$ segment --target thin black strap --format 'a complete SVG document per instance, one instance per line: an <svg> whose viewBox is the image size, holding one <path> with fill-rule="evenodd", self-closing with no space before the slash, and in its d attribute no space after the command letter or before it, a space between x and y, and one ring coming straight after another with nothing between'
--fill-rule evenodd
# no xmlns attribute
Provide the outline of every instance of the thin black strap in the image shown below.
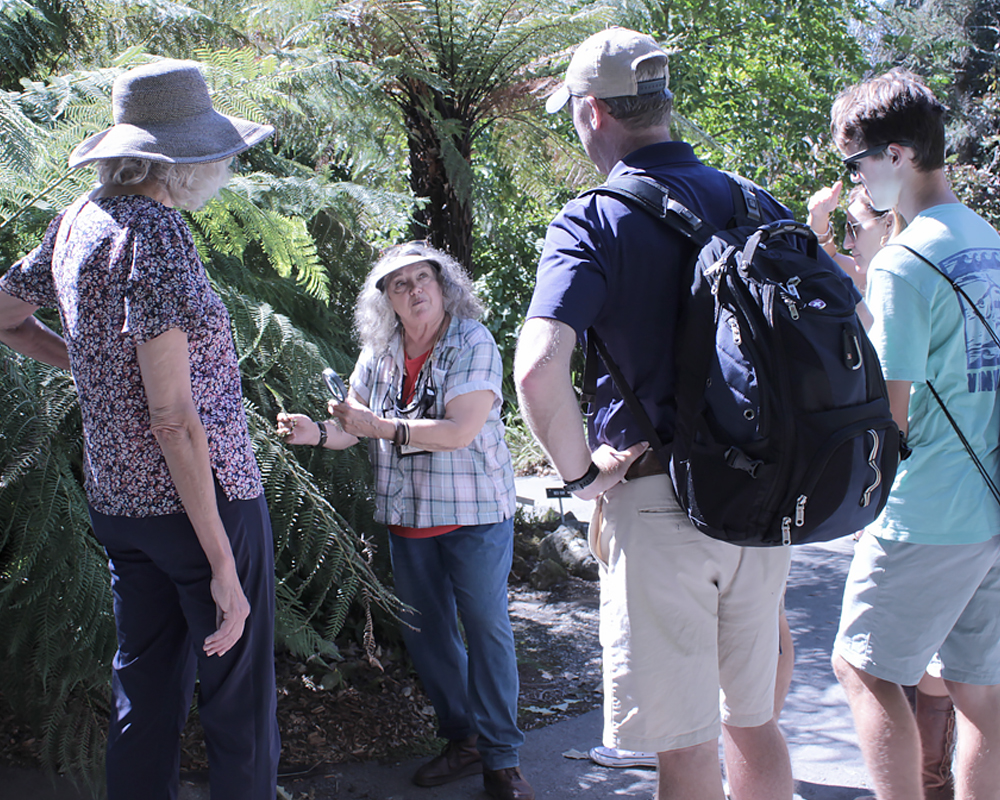
<svg viewBox="0 0 1000 800"><path fill-rule="evenodd" d="M599 352L600 356L627 406L639 426L643 436L650 445L658 453L664 446L648 415L611 356L605 344L596 333L592 327L587 330L588 344L587 365L596 360L592 358L594 348Z"/></svg>
<svg viewBox="0 0 1000 800"><path fill-rule="evenodd" d="M996 502L1000 505L1000 491L949 411L930 381L926 381L927 386L956 433L987 485ZM964 298L966 302L990 334L996 344L1000 347L1000 340L989 323L976 304L958 284L937 265L914 248L900 242L890 242L888 246L898 246L906 250L932 268L946 280L957 294Z"/></svg>
<svg viewBox="0 0 1000 800"><path fill-rule="evenodd" d="M934 388L931 382L927 380L927 386L943 412L955 431L963 445L974 462L977 468L987 485L996 502L1000 505L1000 491L990 475L976 454L965 436L955 420L948 410L942 399Z"/></svg>
<svg viewBox="0 0 1000 800"><path fill-rule="evenodd" d="M957 283L938 266L915 249L905 244L891 241L888 245L902 247L931 267L949 283L955 292L965 299L966 302L979 319L989 333L996 344L1000 347L1000 339L977 305Z"/></svg>

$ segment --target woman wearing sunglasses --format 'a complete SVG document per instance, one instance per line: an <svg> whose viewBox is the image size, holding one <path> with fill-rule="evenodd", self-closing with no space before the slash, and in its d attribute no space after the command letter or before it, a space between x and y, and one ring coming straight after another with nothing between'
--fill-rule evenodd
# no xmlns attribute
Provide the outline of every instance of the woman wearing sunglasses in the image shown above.
<svg viewBox="0 0 1000 800"><path fill-rule="evenodd" d="M422 242L410 242L388 250L371 269L358 300L354 322L363 350L351 377L348 396L329 402L330 421L315 422L302 415L279 415L278 431L289 443L343 449L366 437L375 470L376 519L388 526L396 594L417 613L404 617L403 638L440 721L439 735L449 741L442 753L418 769L412 780L419 786L434 786L481 773L488 795L496 800L532 800L535 794L517 766L523 735L516 726L518 676L507 602L507 579L512 559L515 494L512 465L500 417L502 362L491 333L477 320L483 311L467 275L454 259Z"/></svg>
<svg viewBox="0 0 1000 800"><path fill-rule="evenodd" d="M850 256L837 252L830 217L839 200L843 182L839 181L832 186L821 189L810 198L808 224L816 232L822 246L854 280L860 291L865 293L867 269L872 259L903 226L903 221L894 210L875 211L864 185L854 185L848 197L845 232L843 246ZM941 676L941 661L936 655L915 690L914 705L922 749L922 769L924 788L928 800L949 800L954 795L951 768L955 724L953 705ZM854 156L848 166L854 175L857 162L872 153L864 151Z"/></svg>
<svg viewBox="0 0 1000 800"><path fill-rule="evenodd" d="M879 211L874 208L863 185L858 184L849 192L843 247L850 255L838 252L831 217L839 202L843 185L840 180L830 187L825 187L816 192L808 202L808 224L816 234L821 245L828 253L854 281L860 292L864 295L866 288L868 266L875 255L899 229L898 217L893 210Z"/></svg>

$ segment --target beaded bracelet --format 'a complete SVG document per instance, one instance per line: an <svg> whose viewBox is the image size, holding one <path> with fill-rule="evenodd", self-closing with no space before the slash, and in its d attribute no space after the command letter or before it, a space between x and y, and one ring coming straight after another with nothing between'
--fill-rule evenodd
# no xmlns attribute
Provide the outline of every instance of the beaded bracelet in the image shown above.
<svg viewBox="0 0 1000 800"><path fill-rule="evenodd" d="M816 234L818 242L822 245L824 245L830 242L834 239L834 235L832 225L832 220L828 219L828 225L825 232L821 234Z"/></svg>

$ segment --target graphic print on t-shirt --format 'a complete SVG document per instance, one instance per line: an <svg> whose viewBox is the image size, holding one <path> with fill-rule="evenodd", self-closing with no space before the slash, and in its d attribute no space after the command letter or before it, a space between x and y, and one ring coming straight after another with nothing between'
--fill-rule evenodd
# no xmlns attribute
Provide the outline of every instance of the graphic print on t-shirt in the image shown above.
<svg viewBox="0 0 1000 800"><path fill-rule="evenodd" d="M941 269L955 282L976 305L979 311L990 324L994 332L1000 337L1000 250L981 248L963 250L949 257L940 264ZM975 312L963 298L961 302L964 318L969 392L993 392L1000 389L1000 349Z"/></svg>

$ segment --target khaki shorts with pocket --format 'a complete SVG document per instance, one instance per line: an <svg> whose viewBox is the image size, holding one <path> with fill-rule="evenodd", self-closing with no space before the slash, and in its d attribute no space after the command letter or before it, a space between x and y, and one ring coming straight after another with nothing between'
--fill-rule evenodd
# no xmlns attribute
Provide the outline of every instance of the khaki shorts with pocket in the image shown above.
<svg viewBox="0 0 1000 800"><path fill-rule="evenodd" d="M717 541L696 530L678 505L667 476L660 474L618 484L598 500L590 530L591 548L601 565L600 641L603 649L605 726L604 745L647 753L675 750L717 739L721 731L720 722L736 727L757 727L773 716L775 675L778 655L778 615L790 562L790 548L745 548Z"/></svg>

